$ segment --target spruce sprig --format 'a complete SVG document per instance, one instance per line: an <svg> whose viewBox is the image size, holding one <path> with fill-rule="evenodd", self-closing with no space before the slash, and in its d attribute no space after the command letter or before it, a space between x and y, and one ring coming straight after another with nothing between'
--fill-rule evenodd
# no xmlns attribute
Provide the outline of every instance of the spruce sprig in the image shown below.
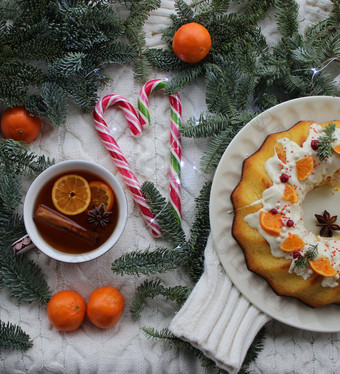
<svg viewBox="0 0 340 374"><path fill-rule="evenodd" d="M30 338L28 334L23 331L20 326L15 325L8 322L6 323L0 320L0 350L16 350L25 351L32 347L33 347L33 342Z"/></svg>
<svg viewBox="0 0 340 374"><path fill-rule="evenodd" d="M318 141L319 141L318 145L317 150L318 155L321 161L324 161L327 157L331 157L333 153L333 150L332 145L336 139L334 135L335 129L336 131L336 127L335 123L330 123L330 124L326 126L323 130L323 135L319 136Z"/></svg>
<svg viewBox="0 0 340 374"><path fill-rule="evenodd" d="M305 254L300 256L300 257L295 260L295 266L298 268L304 268L308 265L308 261L312 261L317 257L318 253L318 248L317 250L318 245L317 244L315 245L310 245L310 246Z"/></svg>
<svg viewBox="0 0 340 374"><path fill-rule="evenodd" d="M137 320L139 319L148 299L153 299L157 296L162 296L168 300L174 301L180 306L185 302L191 291L190 287L180 285L172 287L166 287L162 284L160 280L146 280L137 287L135 296L133 302L131 303L130 310L133 320Z"/></svg>
<svg viewBox="0 0 340 374"><path fill-rule="evenodd" d="M111 264L111 270L118 275L134 275L138 276L143 275L147 275L161 273L181 267L185 263L186 257L185 252L180 250L176 247L171 249L159 247L153 250L147 249L140 251L134 251L121 256Z"/></svg>

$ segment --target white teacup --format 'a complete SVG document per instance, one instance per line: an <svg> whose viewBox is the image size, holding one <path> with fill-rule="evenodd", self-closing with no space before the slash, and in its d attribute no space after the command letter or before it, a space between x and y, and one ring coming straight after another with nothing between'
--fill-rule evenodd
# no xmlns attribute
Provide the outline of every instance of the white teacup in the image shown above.
<svg viewBox="0 0 340 374"><path fill-rule="evenodd" d="M44 171L35 179L29 188L25 198L23 211L25 228L28 235L31 240L36 247L51 258L64 262L71 263L79 263L91 260L97 258L105 253L113 247L120 237L125 227L127 218L127 203L125 194L122 187L114 175L103 167L93 162L81 160L70 160L55 164ZM71 254L63 252L54 248L42 238L37 228L33 218L37 198L42 187L50 180L56 176L76 170L89 172L98 176L110 186L114 193L115 197L115 201L118 205L118 217L116 225L112 233L106 241L96 249L88 252L77 254Z"/></svg>

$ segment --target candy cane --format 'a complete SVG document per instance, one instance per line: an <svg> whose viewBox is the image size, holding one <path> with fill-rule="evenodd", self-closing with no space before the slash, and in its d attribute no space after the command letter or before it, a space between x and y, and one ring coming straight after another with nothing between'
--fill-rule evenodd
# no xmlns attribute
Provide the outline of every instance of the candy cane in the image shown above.
<svg viewBox="0 0 340 374"><path fill-rule="evenodd" d="M134 108L124 97L116 95L107 95L96 104L93 115L95 127L105 146L114 160L116 166L130 190L133 198L139 207L143 217L150 228L153 235L157 237L161 235L161 231L158 225L156 224L154 215L150 210L144 197L142 192L141 185L132 171L120 148L115 140L112 136L108 127L104 119L104 112L110 105L118 104L118 107L122 109L130 129L133 134L141 134L142 128Z"/></svg>
<svg viewBox="0 0 340 374"><path fill-rule="evenodd" d="M182 108L179 95L177 93L169 95L171 120L170 125L170 203L179 222L181 221L181 139L179 129L181 125ZM149 109L149 97L154 91L165 88L167 84L167 81L160 79L156 79L146 83L140 91L138 101L138 117L141 125L150 124L151 120Z"/></svg>

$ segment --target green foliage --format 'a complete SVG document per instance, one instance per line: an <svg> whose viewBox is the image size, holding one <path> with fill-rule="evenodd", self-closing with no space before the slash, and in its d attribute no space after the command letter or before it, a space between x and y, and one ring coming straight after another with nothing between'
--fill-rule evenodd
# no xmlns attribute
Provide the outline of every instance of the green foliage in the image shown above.
<svg viewBox="0 0 340 374"><path fill-rule="evenodd" d="M125 274L130 275L148 275L157 273L161 273L178 268L178 267L183 265L186 257L184 252L177 249L158 248L154 250L146 249L142 251L134 251L121 256L112 263L111 268L114 273L121 275Z"/></svg>
<svg viewBox="0 0 340 374"><path fill-rule="evenodd" d="M23 194L22 187L22 177L27 176L32 177L38 174L53 163L53 161L43 156L38 156L29 151L28 146L22 143L11 140L2 140L0 143L0 284L9 288L12 296L20 300L31 303L45 304L48 300L50 296L48 287L40 268L25 255L16 256L12 253L11 244L25 234L25 230L22 216L18 213Z"/></svg>
<svg viewBox="0 0 340 374"><path fill-rule="evenodd" d="M98 99L97 91L110 80L103 69L105 65L116 63L121 64L134 63L136 76L145 80L151 70L149 62L145 57L145 39L142 27L150 12L160 6L160 0L122 1L129 13L128 19L124 20L118 16L112 1L62 0L21 1L17 0L10 0L0 3L0 61L2 68L0 72L0 103L7 106L23 105L41 117L48 118L54 127L65 123L68 107L68 102L73 101L83 111L90 113Z"/></svg>
<svg viewBox="0 0 340 374"><path fill-rule="evenodd" d="M18 350L25 351L32 347L33 343L29 336L18 326L12 324L8 322L6 323L0 320L0 350Z"/></svg>
<svg viewBox="0 0 340 374"><path fill-rule="evenodd" d="M39 305L43 305L47 304L51 296L49 288L41 269L31 260L24 254L16 255L11 252L11 248L7 248L0 256L1 263L0 266L0 276L1 284L9 289L12 297L16 298L21 301L29 303L34 303Z"/></svg>
<svg viewBox="0 0 340 374"><path fill-rule="evenodd" d="M336 127L335 123L331 123L324 128L323 133L318 139L319 143L318 142L317 152L319 157L321 161L323 161L328 157L332 156L333 152L333 148L332 145L336 139L334 136L334 133L336 129Z"/></svg>
<svg viewBox="0 0 340 374"><path fill-rule="evenodd" d="M206 82L206 100L208 111L204 116L200 115L198 119L192 118L182 126L181 132L183 136L196 137L212 136L210 145L203 157L201 165L205 172L213 172L226 148L238 131L252 118L260 112L289 99L313 95L323 95L338 96L339 92L328 71L330 66L340 62L339 3L333 0L333 10L327 19L309 27L303 36L298 32L298 6L295 0L255 1L236 1L239 5L237 12L230 12L231 1L194 1L190 3L180 0L176 3L176 14L171 16L172 25L163 31L163 38L169 49L150 49L147 55L150 61L157 69L175 72L174 76L167 85L167 93L173 93L190 84L199 77L204 77ZM188 64L181 61L174 54L171 47L173 35L180 26L189 22L199 22L207 28L212 37L212 49L204 60L195 64ZM259 20L263 19L272 8L274 10L281 37L273 47L269 47L257 24Z"/></svg>
<svg viewBox="0 0 340 374"><path fill-rule="evenodd" d="M183 286L165 287L162 285L160 280L146 280L137 287L136 294L134 299L130 307L130 311L133 319L136 320L140 319L141 313L147 302L147 299L152 299L160 295L164 297L168 300L176 301L179 306L183 304L189 295L191 291L190 287Z"/></svg>

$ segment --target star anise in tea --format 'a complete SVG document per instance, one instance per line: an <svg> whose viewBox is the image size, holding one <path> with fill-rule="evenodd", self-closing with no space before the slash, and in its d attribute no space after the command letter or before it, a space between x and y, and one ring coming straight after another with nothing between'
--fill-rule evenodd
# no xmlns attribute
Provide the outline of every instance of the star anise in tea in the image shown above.
<svg viewBox="0 0 340 374"><path fill-rule="evenodd" d="M109 218L112 213L113 212L106 212L105 210L105 206L102 202L98 207L94 207L91 211L87 212L88 218L88 222L93 225L93 226L95 230L99 224L103 229L106 229L106 225L111 222Z"/></svg>
<svg viewBox="0 0 340 374"><path fill-rule="evenodd" d="M323 215L314 214L318 222L317 226L320 226L321 228L320 232L320 236L327 237L332 237L333 233L332 230L340 230L340 226L334 223L337 219L337 216L331 216L328 211L325 210L323 214Z"/></svg>

